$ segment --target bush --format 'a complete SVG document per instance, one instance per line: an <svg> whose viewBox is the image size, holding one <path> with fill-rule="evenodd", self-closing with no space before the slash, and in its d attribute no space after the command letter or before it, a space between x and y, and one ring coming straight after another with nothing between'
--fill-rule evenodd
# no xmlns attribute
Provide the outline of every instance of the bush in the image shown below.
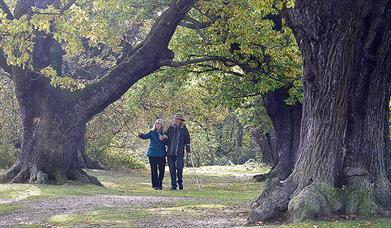
<svg viewBox="0 0 391 228"><path fill-rule="evenodd" d="M100 155L100 160L99 158L100 163L104 168L109 169L117 170L126 169L140 169L145 168L145 163L141 160L132 154L127 151L124 151L120 149L105 149Z"/></svg>

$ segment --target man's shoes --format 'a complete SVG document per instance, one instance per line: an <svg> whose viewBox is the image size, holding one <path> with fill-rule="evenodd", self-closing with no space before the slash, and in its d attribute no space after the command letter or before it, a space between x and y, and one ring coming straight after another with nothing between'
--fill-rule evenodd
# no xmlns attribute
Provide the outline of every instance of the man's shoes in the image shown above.
<svg viewBox="0 0 391 228"><path fill-rule="evenodd" d="M183 190L183 186L179 186L179 190Z"/></svg>
<svg viewBox="0 0 391 228"><path fill-rule="evenodd" d="M157 189L161 190L164 188L160 187Z"/></svg>
<svg viewBox="0 0 391 228"><path fill-rule="evenodd" d="M160 189L157 187L152 188L155 190L156 190Z"/></svg>
<svg viewBox="0 0 391 228"><path fill-rule="evenodd" d="M176 187L171 187L170 190L173 191L177 190Z"/></svg>

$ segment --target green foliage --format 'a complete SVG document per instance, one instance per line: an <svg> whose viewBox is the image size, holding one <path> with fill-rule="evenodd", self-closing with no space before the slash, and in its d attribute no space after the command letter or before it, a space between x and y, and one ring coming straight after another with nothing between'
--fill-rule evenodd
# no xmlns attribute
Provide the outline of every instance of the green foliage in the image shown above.
<svg viewBox="0 0 391 228"><path fill-rule="evenodd" d="M116 150L106 150L100 155L104 158L101 161L102 165L107 168L114 169L123 169L127 170L132 169L137 169L146 168L145 163L141 163L143 162L138 158L126 151Z"/></svg>
<svg viewBox="0 0 391 228"><path fill-rule="evenodd" d="M260 107L260 96L281 87L288 87L290 96L286 101L288 105L303 101L301 78L302 71L301 56L292 33L278 13L285 3L290 8L294 1L267 1L261 0L243 1L235 0L223 1L214 0L210 1L200 1L199 5L190 13L190 17L199 22L209 25L202 29L190 29L183 27L178 29L170 46L177 52L176 59L180 61L188 59L215 56L222 57L224 60L197 64L186 68L190 72L194 72L205 81L204 86L209 92L209 100L241 113L239 115L245 117L242 121L253 126L260 125L269 126L268 120L262 120L265 113ZM249 117L258 117L262 118L252 118L252 122Z"/></svg>

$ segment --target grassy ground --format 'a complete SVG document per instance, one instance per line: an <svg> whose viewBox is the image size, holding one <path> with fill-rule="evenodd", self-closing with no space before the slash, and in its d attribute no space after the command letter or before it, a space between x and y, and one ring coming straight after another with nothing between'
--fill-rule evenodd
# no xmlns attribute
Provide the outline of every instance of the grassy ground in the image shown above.
<svg viewBox="0 0 391 228"><path fill-rule="evenodd" d="M266 172L268 168L243 166L232 166L228 167L204 167L195 169L187 168L185 172L185 191L169 191L168 188L170 179L167 174L164 183L165 189L161 191L153 190L150 186L149 174L147 170L142 170L126 172L110 171L88 171L94 175L104 184L105 188L87 185L41 186L43 185L13 184L0 185L0 227L10 225L14 226L43 227L47 226L62 227L96 227L100 226L123 227L155 227L159 226L182 227L217 227L240 226L245 224L250 202L256 197L263 188L263 184L253 182L249 180L253 174ZM267 227L391 227L391 220L380 219L361 221L347 221L339 222L335 221L284 225L264 225ZM201 190L197 187L200 182Z"/></svg>

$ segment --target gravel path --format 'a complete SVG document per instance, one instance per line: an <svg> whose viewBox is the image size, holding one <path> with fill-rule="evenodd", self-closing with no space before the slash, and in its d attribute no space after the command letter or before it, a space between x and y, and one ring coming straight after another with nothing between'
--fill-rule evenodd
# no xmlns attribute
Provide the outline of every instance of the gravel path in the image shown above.
<svg viewBox="0 0 391 228"><path fill-rule="evenodd" d="M147 208L152 208L158 206L162 206L166 203L170 203L178 201L202 201L204 200L182 197L164 197L142 196L129 196L107 195L97 195L95 196L72 196L56 199L44 199L15 203L12 205L21 206L18 210L8 213L0 213L0 227L8 227L32 224L44 224L51 216L59 214L76 214L82 212L99 208L108 207L115 208L129 206L141 206ZM165 217L161 219L142 221L136 226L145 227L230 227L238 225L245 224L245 213L241 212L239 208L232 208L230 209L215 212L205 211L202 215L195 218L191 218L184 216L179 216L174 220L170 217Z"/></svg>
<svg viewBox="0 0 391 228"><path fill-rule="evenodd" d="M56 199L47 199L30 201L26 201L13 205L21 206L21 209L10 213L0 213L0 227L12 226L26 224L36 224L45 223L46 220L52 216L58 214L74 214L98 208L107 207L121 207L133 205L147 207L152 207L159 204L178 201L179 200L191 200L190 198L178 197L161 197L139 196L128 196L106 195L99 195L95 196L72 196Z"/></svg>

